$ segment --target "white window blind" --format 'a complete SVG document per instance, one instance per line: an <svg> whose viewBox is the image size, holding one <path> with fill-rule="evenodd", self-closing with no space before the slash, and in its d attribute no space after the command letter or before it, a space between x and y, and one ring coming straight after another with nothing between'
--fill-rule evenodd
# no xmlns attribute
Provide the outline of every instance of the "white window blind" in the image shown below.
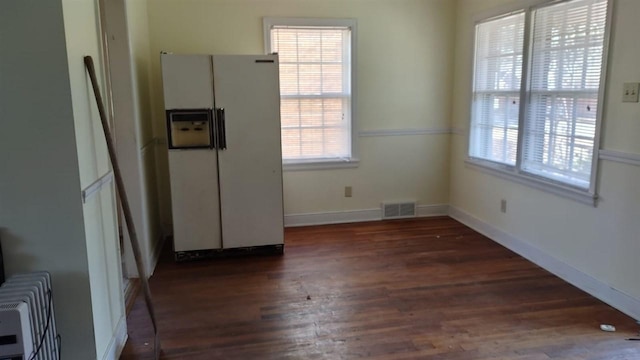
<svg viewBox="0 0 640 360"><path fill-rule="evenodd" d="M351 158L351 31L350 27L330 26L295 26L273 25L270 30L270 39L271 51L279 53L280 69L280 84L283 161L288 162L307 161L311 160L324 161L347 159Z"/></svg>
<svg viewBox="0 0 640 360"><path fill-rule="evenodd" d="M517 152L518 130L523 52L523 47L525 15L521 13L495 19L478 24L476 28L476 53L475 74L473 94L473 119L471 125L470 156L501 163L515 165Z"/></svg>
<svg viewBox="0 0 640 360"><path fill-rule="evenodd" d="M472 161L486 163L528 181L541 182L546 186L555 184L558 189L595 195L594 174L596 166L594 155L598 140L602 78L607 32L608 0L567 0L549 2L536 7L524 9L478 23L476 29L472 116L470 125L469 154Z"/></svg>
<svg viewBox="0 0 640 360"><path fill-rule="evenodd" d="M532 57L530 83L530 99L524 136L523 170L538 175L551 178L583 188L589 188L595 144L596 126L599 103L598 98L603 57L607 6L607 0L582 0L565 2L537 9L534 13L532 36Z"/></svg>

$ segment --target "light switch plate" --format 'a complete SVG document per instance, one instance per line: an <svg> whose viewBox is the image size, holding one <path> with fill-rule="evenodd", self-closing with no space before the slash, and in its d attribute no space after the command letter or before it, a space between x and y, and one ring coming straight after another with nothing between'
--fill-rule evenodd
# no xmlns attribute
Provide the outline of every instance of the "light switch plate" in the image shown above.
<svg viewBox="0 0 640 360"><path fill-rule="evenodd" d="M624 83L623 88L623 102L636 102L636 104L639 100L640 83L634 82L632 83Z"/></svg>

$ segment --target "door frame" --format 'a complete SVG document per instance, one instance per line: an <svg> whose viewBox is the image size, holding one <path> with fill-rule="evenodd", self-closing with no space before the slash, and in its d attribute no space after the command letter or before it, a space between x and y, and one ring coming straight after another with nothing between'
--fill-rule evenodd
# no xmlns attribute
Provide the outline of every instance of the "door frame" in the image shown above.
<svg viewBox="0 0 640 360"><path fill-rule="evenodd" d="M121 168L136 168L140 174L140 162L132 163L132 159L139 159L139 151L126 146L121 134L129 126L135 127L135 115L131 110L135 108L132 90L132 73L130 43L128 35L126 5L126 0L98 0L100 12L101 29L106 92L105 97L113 141ZM124 221L120 199L116 196L118 227L121 247L120 252L122 265L123 291L127 290L129 278L138 278L138 273L132 248L127 234L123 227ZM141 199L139 189L132 187L127 187L127 194L130 202L134 199ZM122 83L127 83L132 95L120 94L114 94L114 88L120 88ZM127 119L131 120L126 124Z"/></svg>

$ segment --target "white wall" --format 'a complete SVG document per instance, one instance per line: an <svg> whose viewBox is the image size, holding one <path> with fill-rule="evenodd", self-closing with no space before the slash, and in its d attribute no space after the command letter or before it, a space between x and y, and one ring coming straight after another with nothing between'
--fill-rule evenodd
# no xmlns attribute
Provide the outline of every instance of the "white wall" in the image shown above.
<svg viewBox="0 0 640 360"><path fill-rule="evenodd" d="M95 1L4 1L0 3L0 37L2 52L0 59L0 117L3 128L0 133L0 235L8 274L46 269L52 274L56 319L66 359L90 359L101 358L116 347L115 334L116 326L124 326L124 310L120 285L119 261L115 231L114 195L113 187L107 187L83 204L80 191L107 171L107 161L95 108L81 57L86 54L94 56L98 70L101 64L98 16Z"/></svg>
<svg viewBox="0 0 640 360"><path fill-rule="evenodd" d="M358 27L357 52L357 131L405 129L435 130L448 129L450 119L454 10L454 2L449 0L236 0L184 1L156 0L148 4L151 45L151 72L154 135L166 139L159 64L159 52L237 54L264 53L263 42L262 17L269 16L356 18ZM362 161L357 169L286 172L284 177L285 211L286 215L350 210L377 209L384 200L414 199L423 205L444 204L448 201L449 139L448 134L422 134L420 135L359 137L358 142L358 155ZM170 222L170 205L166 151L160 148L158 160L161 214L164 222ZM353 186L353 198L344 198L344 186Z"/></svg>
<svg viewBox="0 0 640 360"><path fill-rule="evenodd" d="M105 1L105 21L108 34L109 60L113 98L114 124L114 135L118 157L142 255L147 266L146 273L152 274L160 244L159 219L157 200L157 186L155 182L155 143L152 136L151 127L148 74L149 70L149 42L146 7L148 2L141 0L131 1L119 0ZM127 277L138 277L130 243L129 234L123 222L125 273Z"/></svg>
<svg viewBox="0 0 640 360"><path fill-rule="evenodd" d="M104 83L103 61L99 10L97 0L62 0L63 9L69 80L76 137L76 151L78 160L81 191L110 171L109 159L100 119L88 76L83 61L83 56L90 55L94 60L99 79ZM98 358L104 358L107 353L114 350L109 348L116 346L116 332L124 326L125 320L119 247L115 206L115 192L112 184L102 190L83 204L83 215L85 226L85 236L91 292L95 349ZM104 98L105 86L100 86Z"/></svg>
<svg viewBox="0 0 640 360"><path fill-rule="evenodd" d="M80 178L70 89L61 1L38 2L32 1L2 1L0 5L0 37L2 52L0 59L0 120L2 127L0 134L0 232L7 274L47 269L52 275L56 316L66 355L72 358L96 358L89 275L82 202L80 198Z"/></svg>
<svg viewBox="0 0 640 360"><path fill-rule="evenodd" d="M461 133L452 136L451 189L451 204L453 208L507 234L540 253L582 273L590 281L611 288L617 298L624 299L630 304L625 310L640 319L640 283L637 278L640 273L640 188L640 168L636 165L604 160L600 161L598 183L599 203L597 207L588 206L478 171L465 164L467 136ZM607 91L605 102L602 145L604 149L622 151L633 157L640 157L640 143L636 138L640 132L640 105L621 103L623 81L640 81L640 68L638 64L640 53L635 36L640 30L636 14L640 13L640 2L633 0L617 0L613 19L614 29L610 51ZM467 133L470 115L470 93L472 77L473 45L473 18L494 8L521 2L513 0L487 1L459 0L455 60L455 75L452 126ZM500 212L500 199L507 199L508 209L506 215ZM596 289L593 294L603 296Z"/></svg>
<svg viewBox="0 0 640 360"><path fill-rule="evenodd" d="M152 274L163 244L160 223L158 197L158 188L156 172L156 144L153 134L153 123L151 115L150 83L151 61L150 42L148 18L148 0L126 0L126 8L133 79L135 118L138 129L139 149L141 160L142 199L148 245L146 247L147 273Z"/></svg>

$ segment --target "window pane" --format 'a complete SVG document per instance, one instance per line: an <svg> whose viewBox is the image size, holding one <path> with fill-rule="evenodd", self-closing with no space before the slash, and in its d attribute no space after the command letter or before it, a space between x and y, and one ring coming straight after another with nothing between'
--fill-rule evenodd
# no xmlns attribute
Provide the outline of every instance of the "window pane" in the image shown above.
<svg viewBox="0 0 640 360"><path fill-rule="evenodd" d="M320 95L322 88L322 73L320 64L313 64L300 63L298 66L299 79L298 82L298 93L306 95Z"/></svg>
<svg viewBox="0 0 640 360"><path fill-rule="evenodd" d="M281 99L281 127L284 128L298 127L300 124L300 99Z"/></svg>
<svg viewBox="0 0 640 360"><path fill-rule="evenodd" d="M319 128L313 128L309 129L301 129L300 133L301 135L301 139L302 155L309 157L318 157L322 156L324 148L323 144L324 136L323 129Z"/></svg>
<svg viewBox="0 0 640 360"><path fill-rule="evenodd" d="M344 114L348 111L346 104L347 103L346 99L338 98L330 99L332 98L328 98L323 100L323 105L324 125L333 127L334 126L348 127L349 124L345 120Z"/></svg>
<svg viewBox="0 0 640 360"><path fill-rule="evenodd" d="M544 7L535 11L532 41L531 88L531 101L525 123L523 169L529 172L583 188L589 188L595 142L596 122L598 110L598 94L602 64L607 7L607 0L575 0Z"/></svg>
<svg viewBox="0 0 640 360"><path fill-rule="evenodd" d="M350 71L350 29L345 27L323 26L274 26L270 31L272 51L279 52L280 67L283 158L287 160L304 159L324 159L347 158L351 157L351 125L350 110L351 106Z"/></svg>
<svg viewBox="0 0 640 360"><path fill-rule="evenodd" d="M519 95L522 72L524 29L524 12L478 24L476 28L476 54L474 80L473 110L472 115L470 143L470 156L511 165L516 164L519 112Z"/></svg>
<svg viewBox="0 0 640 360"><path fill-rule="evenodd" d="M311 126L318 127L323 127L323 99L300 99L300 127L307 127Z"/></svg>
<svg viewBox="0 0 640 360"><path fill-rule="evenodd" d="M544 94L533 96L531 105L532 111L536 116L530 118L525 144L526 148L527 170L559 179L572 178L574 183L588 184L590 176L596 124L596 116L597 110L593 104L597 103L597 93L590 97L573 97Z"/></svg>
<svg viewBox="0 0 640 360"><path fill-rule="evenodd" d="M298 68L297 64L280 63L280 90L282 95L293 95L299 93L299 88L298 83L299 79Z"/></svg>
<svg viewBox="0 0 640 360"><path fill-rule="evenodd" d="M351 135L349 117L348 98L316 98L312 99L302 98L283 98L281 108L283 159L287 160L300 159L329 158L346 158L350 156L350 141Z"/></svg>
<svg viewBox="0 0 640 360"><path fill-rule="evenodd" d="M288 159L297 158L301 156L300 140L300 129L296 127L297 128L283 128L281 133L282 139L282 155L284 159Z"/></svg>
<svg viewBox="0 0 640 360"><path fill-rule="evenodd" d="M321 73L322 71L322 93L341 93L345 92L343 89L343 78L344 70L342 64L326 64L326 63L322 65Z"/></svg>
<svg viewBox="0 0 640 360"><path fill-rule="evenodd" d="M519 93L503 94L483 94L476 94L474 114L478 114L477 121L472 128L471 140L474 145L471 149L471 156L477 157L508 164L515 164L517 151L518 131Z"/></svg>
<svg viewBox="0 0 640 360"><path fill-rule="evenodd" d="M343 58L343 38L344 34L342 32L332 31L326 31L322 33L322 61L325 63L341 63Z"/></svg>

